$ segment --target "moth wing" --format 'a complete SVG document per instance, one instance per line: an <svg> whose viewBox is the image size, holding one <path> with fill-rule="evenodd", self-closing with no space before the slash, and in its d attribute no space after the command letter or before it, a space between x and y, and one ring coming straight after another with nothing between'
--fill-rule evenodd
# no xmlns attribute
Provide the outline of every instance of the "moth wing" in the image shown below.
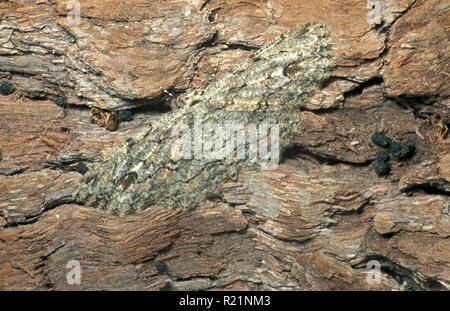
<svg viewBox="0 0 450 311"><path fill-rule="evenodd" d="M90 206L106 209L115 213L128 213L145 208L153 204L160 204L170 207L180 206L186 209L194 207L218 192L222 183L244 166L259 165L258 161L252 161L245 159L241 161L209 160L191 154L191 159L171 159L171 151L178 138L170 131L181 123L192 130L196 115L224 126L230 123L240 123L244 125L267 123L280 125L280 144L283 148L291 142L291 132L295 132L300 117L295 108L312 95L328 75L331 64L328 32L323 24L313 23L292 29L264 46L253 55L207 88L194 106L191 101L182 109L165 115L105 156L103 160L85 174L74 194L76 200Z"/></svg>
<svg viewBox="0 0 450 311"><path fill-rule="evenodd" d="M89 206L94 206L100 208L107 209L113 212L119 213L132 211L134 207L129 205L133 191L140 192L135 187L158 173L162 168L167 168L172 145L171 140L177 139L172 134L173 125L185 124L187 122L182 110L174 112L164 115L154 122L114 149L103 157L102 161L94 165L81 179L78 186L73 195L75 200Z"/></svg>
<svg viewBox="0 0 450 311"><path fill-rule="evenodd" d="M230 110L279 110L291 106L299 106L309 98L319 87L321 82L328 77L332 63L330 55L330 40L327 28L321 23L309 23L295 28L283 34L264 46L250 57L208 87L204 94L211 104Z"/></svg>

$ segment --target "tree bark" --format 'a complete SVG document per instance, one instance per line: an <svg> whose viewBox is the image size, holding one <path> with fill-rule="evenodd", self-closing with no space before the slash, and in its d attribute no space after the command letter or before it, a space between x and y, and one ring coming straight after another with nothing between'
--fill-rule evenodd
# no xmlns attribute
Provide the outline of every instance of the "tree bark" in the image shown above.
<svg viewBox="0 0 450 311"><path fill-rule="evenodd" d="M131 0L80 1L80 24L67 19L75 13L66 1L35 1L11 0L0 3L0 82L9 81L17 88L15 93L0 98L0 290L162 290L223 290L450 290L450 194L449 79L448 5L438 0L380 0L370 9L366 0L312 1L287 0L247 1ZM79 163L90 165L169 109L178 109L186 92L203 88L249 55L258 47L295 25L317 21L327 25L332 36L334 68L331 78L303 108L302 132L277 169L266 171L242 171L236 181L225 183L219 198L188 212L156 206L134 215L119 217L94 208L73 204L72 193L81 177ZM377 148L370 139L375 132L382 132L400 142L414 141L415 153L404 161L391 160L391 173L380 177L374 171ZM132 110L134 120L121 123L113 133L89 120L89 106L113 111ZM81 284L70 284L67 279L72 259L80 262ZM373 260L380 266L380 282L370 282ZM66 98L67 106L54 104L59 98Z"/></svg>

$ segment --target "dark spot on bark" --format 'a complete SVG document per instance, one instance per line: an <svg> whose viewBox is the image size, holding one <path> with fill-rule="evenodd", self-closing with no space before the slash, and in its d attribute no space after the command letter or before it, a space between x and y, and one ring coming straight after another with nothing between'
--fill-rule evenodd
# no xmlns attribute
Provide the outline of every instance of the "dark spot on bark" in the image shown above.
<svg viewBox="0 0 450 311"><path fill-rule="evenodd" d="M385 150L379 150L377 153L377 157L376 157L378 162L384 162L389 160L390 158L389 153Z"/></svg>
<svg viewBox="0 0 450 311"><path fill-rule="evenodd" d="M122 110L124 111L118 111L118 113L120 121L127 122L131 121L133 120L133 116L131 112L132 111L126 110Z"/></svg>
<svg viewBox="0 0 450 311"><path fill-rule="evenodd" d="M88 171L88 168L84 162L79 162L76 166L75 168L77 172L83 175Z"/></svg>
<svg viewBox="0 0 450 311"><path fill-rule="evenodd" d="M415 148L415 147L414 143L410 140L409 139L406 143L402 144L401 144L397 142L393 142L389 150L392 155L397 159L400 160L405 159L412 155Z"/></svg>
<svg viewBox="0 0 450 311"><path fill-rule="evenodd" d="M123 178L121 185L122 187L122 191L125 191L131 184L135 184L135 182L137 178L137 174L134 172L132 172L128 174Z"/></svg>
<svg viewBox="0 0 450 311"><path fill-rule="evenodd" d="M67 101L65 97L57 97L54 101L54 103L58 106L62 108L66 108L67 104Z"/></svg>
<svg viewBox="0 0 450 311"><path fill-rule="evenodd" d="M159 261L156 263L156 267L159 274L169 274L169 271L167 265L163 261Z"/></svg>
<svg viewBox="0 0 450 311"><path fill-rule="evenodd" d="M12 84L9 82L3 82L0 86L0 92L1 94L6 96L12 94L16 89L13 84Z"/></svg>
<svg viewBox="0 0 450 311"><path fill-rule="evenodd" d="M388 161L378 161L374 168L376 173L380 176L387 175L390 171L390 165Z"/></svg>
<svg viewBox="0 0 450 311"><path fill-rule="evenodd" d="M371 138L372 141L375 145L386 148L387 146L388 148L392 141L392 140L384 134L382 133L378 133L378 132L374 134L373 135Z"/></svg>

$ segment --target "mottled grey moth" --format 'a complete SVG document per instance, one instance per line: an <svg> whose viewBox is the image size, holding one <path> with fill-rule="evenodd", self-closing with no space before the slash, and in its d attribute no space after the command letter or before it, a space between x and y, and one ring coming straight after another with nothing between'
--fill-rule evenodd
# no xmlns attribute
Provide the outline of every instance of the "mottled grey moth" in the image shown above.
<svg viewBox="0 0 450 311"><path fill-rule="evenodd" d="M208 199L219 195L221 186L225 181L236 179L240 170L244 168L257 169L275 163L280 153L291 145L293 136L299 133L299 125L301 120L300 107L320 86L329 75L331 64L329 35L325 26L318 23L310 23L292 29L265 45L251 56L205 89L186 96L183 108L167 113L113 150L83 176L74 194L76 201L89 206L106 209L111 212L121 214L131 213L156 205L188 209L196 207Z"/></svg>

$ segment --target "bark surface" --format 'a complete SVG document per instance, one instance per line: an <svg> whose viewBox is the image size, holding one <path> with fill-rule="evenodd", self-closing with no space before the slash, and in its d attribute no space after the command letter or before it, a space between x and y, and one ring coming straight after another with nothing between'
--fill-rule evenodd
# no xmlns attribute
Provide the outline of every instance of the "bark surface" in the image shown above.
<svg viewBox="0 0 450 311"><path fill-rule="evenodd" d="M9 81L18 89L12 95L0 96L0 290L114 290L159 290L163 289L186 290L226 289L247 290L450 290L450 139L448 135L450 103L449 94L449 5L438 0L379 0L374 8L368 8L366 0L334 0L306 1L292 0L242 1L134 0L80 1L80 23L68 23L68 1L38 1L10 0L0 2L0 82ZM80 178L80 163L90 165L169 109L178 109L184 95L198 88L203 88L265 43L294 26L309 22L325 23L332 35L334 68L328 83L303 108L302 133L276 170L257 172L249 170L241 173L236 181L226 183L219 198L189 212L156 206L134 215L118 217L101 210L73 204L72 193ZM370 139L377 130L402 143L411 138L416 147L414 155L403 161L390 160L391 174L381 177L375 173L377 147ZM134 120L121 123L113 133L89 120L90 106L113 111L132 110ZM80 285L67 283L68 264L72 259L80 262L82 274ZM367 265L373 259L381 265L381 283L372 285L367 280L370 270ZM68 105L55 105L64 97Z"/></svg>

